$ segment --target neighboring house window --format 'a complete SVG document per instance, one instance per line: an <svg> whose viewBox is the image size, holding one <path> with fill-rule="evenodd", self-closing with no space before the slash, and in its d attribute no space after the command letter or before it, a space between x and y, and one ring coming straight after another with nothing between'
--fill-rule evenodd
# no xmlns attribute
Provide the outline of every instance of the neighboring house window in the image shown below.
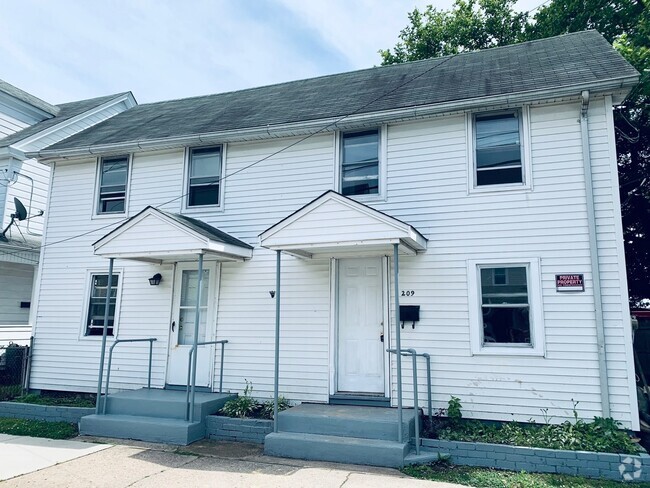
<svg viewBox="0 0 650 488"><path fill-rule="evenodd" d="M520 111L481 115L475 115L473 120L474 124L474 134L475 186L481 186L507 184L524 184L522 153L522 128Z"/></svg>
<svg viewBox="0 0 650 488"><path fill-rule="evenodd" d="M188 196L187 207L210 206L215 206L220 204L220 198L222 167L222 147L212 147L210 148L200 148L190 149L189 156L188 185Z"/></svg>
<svg viewBox="0 0 650 488"><path fill-rule="evenodd" d="M341 137L341 194L346 195L363 195L379 193L379 170L380 136L380 130L370 130L361 132L343 133Z"/></svg>
<svg viewBox="0 0 650 488"><path fill-rule="evenodd" d="M104 325L106 297L108 281L108 274L93 274L91 277L91 282L85 335L90 336L102 335ZM112 280L108 320L107 335L112 336L113 334L119 275L113 274Z"/></svg>
<svg viewBox="0 0 650 488"><path fill-rule="evenodd" d="M496 262L492 263L470 262L468 270L469 275L470 311L472 351L476 354L543 354L543 320L541 300L541 287L539 283L539 261L534 259L515 262Z"/></svg>
<svg viewBox="0 0 650 488"><path fill-rule="evenodd" d="M100 165L99 190L99 197L98 214L125 213L126 194L129 165L129 160L128 156L119 156L121 157L102 158Z"/></svg>

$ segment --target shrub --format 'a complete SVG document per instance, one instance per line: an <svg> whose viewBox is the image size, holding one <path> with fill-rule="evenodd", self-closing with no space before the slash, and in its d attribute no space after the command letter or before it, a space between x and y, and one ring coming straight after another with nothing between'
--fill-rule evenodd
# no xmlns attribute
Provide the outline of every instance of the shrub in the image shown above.
<svg viewBox="0 0 650 488"><path fill-rule="evenodd" d="M274 400L268 400L261 405L261 414L262 418L273 419L274 409ZM291 407L290 401L282 396L278 396L278 412L283 411Z"/></svg>
<svg viewBox="0 0 650 488"><path fill-rule="evenodd" d="M242 395L225 403L220 413L228 417L247 418L273 419L274 407L274 401L270 400L260 403L251 396L253 389L252 383L245 379L246 386ZM282 411L291 407L290 401L282 396L278 396L278 412Z"/></svg>

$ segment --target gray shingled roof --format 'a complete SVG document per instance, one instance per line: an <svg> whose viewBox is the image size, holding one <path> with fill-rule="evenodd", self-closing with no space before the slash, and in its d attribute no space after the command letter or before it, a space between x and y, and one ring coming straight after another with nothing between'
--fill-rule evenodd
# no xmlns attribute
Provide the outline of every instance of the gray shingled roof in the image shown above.
<svg viewBox="0 0 650 488"><path fill-rule="evenodd" d="M93 109L113 99L123 96L129 92L125 92L112 95L83 100L61 104L56 106L58 112L56 116L42 121L1 139L0 140L0 148L9 146L35 134L52 127L85 112Z"/></svg>
<svg viewBox="0 0 650 488"><path fill-rule="evenodd" d="M179 223L212 240L219 242L249 249L253 249L254 247L214 227L206 223L196 219L183 215L160 210L153 207L146 207L148 208L152 208L173 219Z"/></svg>
<svg viewBox="0 0 650 488"><path fill-rule="evenodd" d="M0 79L0 91L5 93L32 106L37 108L53 116L57 114L59 109L55 106L48 103Z"/></svg>
<svg viewBox="0 0 650 488"><path fill-rule="evenodd" d="M344 116L376 99L357 113L361 114L493 96L587 84L597 85L602 82L639 76L635 69L623 59L601 35L593 30L459 55L375 68L220 94L139 105L89 129L47 148L48 152L52 151L110 144L119 144L278 125Z"/></svg>

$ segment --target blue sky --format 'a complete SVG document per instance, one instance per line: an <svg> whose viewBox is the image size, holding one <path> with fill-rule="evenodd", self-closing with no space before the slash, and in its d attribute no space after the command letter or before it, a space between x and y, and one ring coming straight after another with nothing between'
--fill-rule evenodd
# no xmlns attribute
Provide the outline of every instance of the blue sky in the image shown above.
<svg viewBox="0 0 650 488"><path fill-rule="evenodd" d="M0 56L0 78L49 102L58 103L131 90L140 103L227 91L369 67L380 63L379 49L393 46L401 29L407 25L407 12L432 2L418 0L75 0L2 0ZM535 8L541 0L519 0L518 9ZM442 0L434 3L438 8L448 8L453 0Z"/></svg>

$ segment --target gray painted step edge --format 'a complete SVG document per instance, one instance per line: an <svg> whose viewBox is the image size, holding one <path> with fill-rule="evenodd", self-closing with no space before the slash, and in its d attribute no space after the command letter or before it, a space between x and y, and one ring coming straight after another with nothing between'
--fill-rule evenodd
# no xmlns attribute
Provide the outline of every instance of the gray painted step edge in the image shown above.
<svg viewBox="0 0 650 488"><path fill-rule="evenodd" d="M389 467L402 467L410 444L392 441L372 439L286 432L270 433L265 437L264 451L266 455L299 459L314 460Z"/></svg>
<svg viewBox="0 0 650 488"><path fill-rule="evenodd" d="M89 435L103 437L121 438L180 445L187 445L205 437L205 422L198 422L190 423L183 420L127 415L108 415L90 415L81 418L79 430L81 435Z"/></svg>
<svg viewBox="0 0 650 488"><path fill-rule="evenodd" d="M398 422L388 422L384 420L368 419L356 419L352 421L348 418L324 417L306 412L299 414L293 413L289 415L278 414L278 430L284 432L303 433L358 438L363 438L380 440L397 441L398 433ZM415 421L412 417L403 421L403 434L406 438L414 435Z"/></svg>
<svg viewBox="0 0 650 488"><path fill-rule="evenodd" d="M185 419L185 414L188 407L184 400L183 401L164 399L150 399L128 398L108 395L106 410L106 414L143 416L148 417ZM227 401L237 396L233 395L229 397L200 402L196 402L194 410L194 419L201 419L220 410Z"/></svg>

